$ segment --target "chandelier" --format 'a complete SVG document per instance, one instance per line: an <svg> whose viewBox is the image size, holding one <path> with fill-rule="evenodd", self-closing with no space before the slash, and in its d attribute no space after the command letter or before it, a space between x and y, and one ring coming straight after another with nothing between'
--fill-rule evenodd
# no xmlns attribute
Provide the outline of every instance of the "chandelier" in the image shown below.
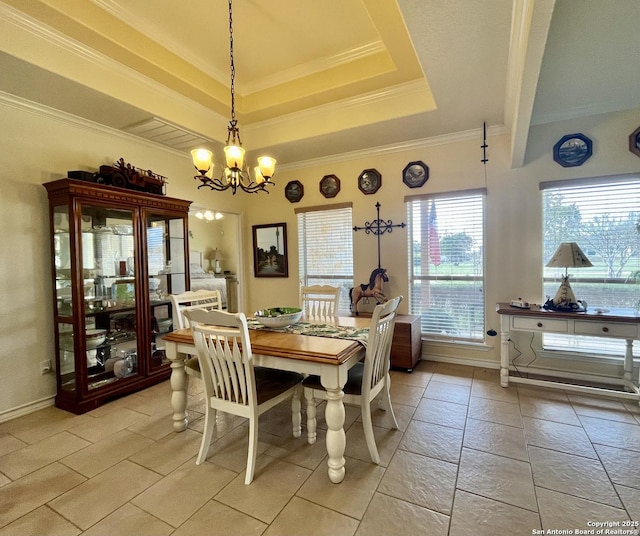
<svg viewBox="0 0 640 536"><path fill-rule="evenodd" d="M193 178L201 182L197 189L207 187L213 190L222 191L231 188L234 196L238 188L248 193L255 193L262 191L269 193L266 189L266 185L274 184L270 180L274 173L276 160L267 156L258 157L258 165L254 169L254 178L252 179L248 166L245 161L245 151L242 145L238 124L235 114L235 68L233 52L233 33L232 0L229 0L229 28L231 115L225 149L225 167L219 178L213 176L213 153L205 149L194 149L191 153L194 165L200 174Z"/></svg>

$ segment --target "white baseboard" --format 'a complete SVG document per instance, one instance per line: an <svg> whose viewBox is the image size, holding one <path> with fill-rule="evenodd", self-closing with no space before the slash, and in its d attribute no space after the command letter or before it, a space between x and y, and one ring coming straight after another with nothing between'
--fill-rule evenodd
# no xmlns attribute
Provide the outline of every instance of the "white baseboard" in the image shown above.
<svg viewBox="0 0 640 536"><path fill-rule="evenodd" d="M52 396L37 401L31 402L27 404L1 412L0 415L0 423L8 421L34 412L54 405L56 397Z"/></svg>
<svg viewBox="0 0 640 536"><path fill-rule="evenodd" d="M443 355L435 355L432 353L427 354L423 352L420 360L426 361L430 361L448 363L483 368L496 369L500 369L500 363L494 360L458 357Z"/></svg>

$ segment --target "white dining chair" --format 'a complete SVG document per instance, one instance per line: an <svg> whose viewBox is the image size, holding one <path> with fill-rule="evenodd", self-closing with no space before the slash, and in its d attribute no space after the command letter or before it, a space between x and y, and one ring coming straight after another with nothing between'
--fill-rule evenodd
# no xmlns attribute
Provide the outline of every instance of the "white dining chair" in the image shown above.
<svg viewBox="0 0 640 536"><path fill-rule="evenodd" d="M372 461L379 465L380 459L375 440L370 407L373 400L382 392L381 406L387 411L393 422L393 428L398 430L398 424L391 404L390 393L390 353L398 305L404 297L398 296L382 304L376 306L373 312L370 325L365 358L349 370L347 382L344 387L344 403L360 405L366 442ZM307 404L307 421L308 443L316 443L316 399L326 399L326 393L318 376L310 375L303 380L304 394Z"/></svg>
<svg viewBox="0 0 640 536"><path fill-rule="evenodd" d="M334 319L338 317L340 288L327 285L316 285L312 286L302 286L300 290L300 306L303 310L306 319Z"/></svg>
<svg viewBox="0 0 640 536"><path fill-rule="evenodd" d="M170 294L169 296L172 306L174 329L183 329L189 327L189 321L184 315L185 311L196 308L209 310L214 309L222 310L222 300L220 290L199 290L197 291L189 291L179 294Z"/></svg>
<svg viewBox="0 0 640 536"><path fill-rule="evenodd" d="M184 313L190 321L205 389L206 401L205 423L202 440L196 463L201 465L206 459L216 421L210 410L220 410L249 419L249 438L245 484L251 484L254 475L257 453L259 416L288 398L292 396L292 420L294 437L301 437L301 426L300 401L302 374L261 367L254 367L246 317L243 313L229 313L216 310L208 311L192 309Z"/></svg>
<svg viewBox="0 0 640 536"><path fill-rule="evenodd" d="M192 309L217 310L222 310L222 301L220 292L217 290L200 290L196 291L189 291L179 294L174 294L168 295L172 305L172 314L174 325L174 330L179 329L184 329L190 327L189 321L184 313ZM198 360L196 356L192 356L185 362L185 370L188 375L195 377L200 378L200 370Z"/></svg>

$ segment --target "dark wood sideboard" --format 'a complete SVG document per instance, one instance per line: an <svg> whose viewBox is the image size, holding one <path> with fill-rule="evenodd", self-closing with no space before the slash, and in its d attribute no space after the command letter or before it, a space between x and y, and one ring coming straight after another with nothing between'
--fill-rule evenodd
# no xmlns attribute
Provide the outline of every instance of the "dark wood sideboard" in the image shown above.
<svg viewBox="0 0 640 536"><path fill-rule="evenodd" d="M394 368L401 368L411 372L417 363L421 358L421 336L420 315L398 315L396 319L394 335L392 343L391 356L391 366Z"/></svg>
<svg viewBox="0 0 640 536"><path fill-rule="evenodd" d="M420 315L411 315L397 314L390 358L392 368L403 369L410 373L421 358L421 350L422 349ZM362 312L357 316L364 317L371 317L371 313L367 312ZM352 312L350 316L354 316Z"/></svg>

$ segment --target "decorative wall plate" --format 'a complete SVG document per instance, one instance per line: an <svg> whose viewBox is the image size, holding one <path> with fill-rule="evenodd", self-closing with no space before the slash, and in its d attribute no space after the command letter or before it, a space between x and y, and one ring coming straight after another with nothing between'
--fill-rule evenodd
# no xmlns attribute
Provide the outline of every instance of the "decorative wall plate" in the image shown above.
<svg viewBox="0 0 640 536"><path fill-rule="evenodd" d="M411 161L407 165L403 170L402 176L404 184L411 188L417 188L423 186L429 178L429 167L421 161Z"/></svg>
<svg viewBox="0 0 640 536"><path fill-rule="evenodd" d="M553 159L563 167L572 167L581 165L592 156L592 140L581 133L576 133L564 136L554 145L553 152Z"/></svg>
<svg viewBox="0 0 640 536"><path fill-rule="evenodd" d="M382 178L380 173L375 169L366 169L358 176L358 188L365 194L373 194L378 191L381 186Z"/></svg>
<svg viewBox="0 0 640 536"><path fill-rule="evenodd" d="M640 157L640 126L629 136L629 150L633 153Z"/></svg>
<svg viewBox="0 0 640 536"><path fill-rule="evenodd" d="M337 176L333 175L325 175L321 180L319 185L320 191L325 198L334 198L339 193L340 189L340 180Z"/></svg>
<svg viewBox="0 0 640 536"><path fill-rule="evenodd" d="M300 201L304 194L304 188L301 182L297 180L291 181L285 186L285 196L291 203L295 203Z"/></svg>

